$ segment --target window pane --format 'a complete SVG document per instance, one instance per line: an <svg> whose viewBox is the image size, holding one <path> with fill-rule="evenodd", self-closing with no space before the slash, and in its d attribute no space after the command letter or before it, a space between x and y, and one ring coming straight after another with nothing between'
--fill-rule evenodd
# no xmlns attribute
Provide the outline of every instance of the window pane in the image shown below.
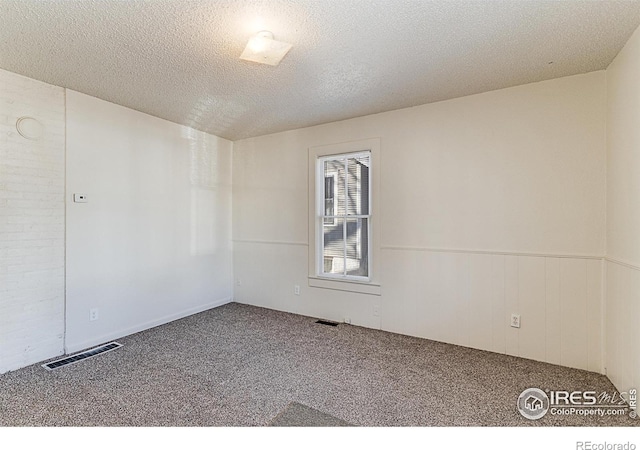
<svg viewBox="0 0 640 450"><path fill-rule="evenodd" d="M334 205L335 201L334 197L335 176L325 176L324 181L324 216L331 216L335 215ZM324 221L325 224L333 224L335 219L331 218L325 218Z"/></svg>
<svg viewBox="0 0 640 450"><path fill-rule="evenodd" d="M323 273L334 274L344 274L344 231L343 227L345 219L335 218L335 225L323 224L323 234L324 238L323 255Z"/></svg>
<svg viewBox="0 0 640 450"><path fill-rule="evenodd" d="M360 219L347 219L347 256L346 261L347 275L368 277L368 244L369 240L368 219L364 218Z"/></svg>
<svg viewBox="0 0 640 450"><path fill-rule="evenodd" d="M324 162L324 170L325 184L328 177L334 179L334 186L332 191L334 198L333 204L334 215L345 215L346 206L345 205L345 175L344 160L328 160Z"/></svg>
<svg viewBox="0 0 640 450"><path fill-rule="evenodd" d="M359 215L369 215L369 175L370 157L367 155L355 158L349 158L347 163L348 173L347 181L348 183L347 197L348 207L348 214Z"/></svg>

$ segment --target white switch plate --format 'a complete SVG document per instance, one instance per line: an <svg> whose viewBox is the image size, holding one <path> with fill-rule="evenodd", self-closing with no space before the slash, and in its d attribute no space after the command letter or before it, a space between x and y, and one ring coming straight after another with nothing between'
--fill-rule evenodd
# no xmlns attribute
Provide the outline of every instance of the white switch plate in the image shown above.
<svg viewBox="0 0 640 450"><path fill-rule="evenodd" d="M85 194L81 194L75 193L73 195L73 199L75 203L84 203L88 202L87 197Z"/></svg>

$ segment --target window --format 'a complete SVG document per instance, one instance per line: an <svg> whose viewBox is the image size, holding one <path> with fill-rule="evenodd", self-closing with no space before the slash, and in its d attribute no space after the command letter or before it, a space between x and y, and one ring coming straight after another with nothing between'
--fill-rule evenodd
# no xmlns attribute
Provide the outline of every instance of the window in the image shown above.
<svg viewBox="0 0 640 450"><path fill-rule="evenodd" d="M320 245L320 259L318 266L318 275L327 277L363 280L369 280L369 256L370 214L369 210L370 196L370 177L371 155L369 151L352 154L336 155L319 158L317 162L318 180L325 185L321 189L317 189L318 222L322 224L318 229L317 241Z"/></svg>
<svg viewBox="0 0 640 450"><path fill-rule="evenodd" d="M308 148L309 212L308 282L310 287L360 293L381 296L381 287L379 283L380 237L379 231L380 155L380 138L362 140Z"/></svg>

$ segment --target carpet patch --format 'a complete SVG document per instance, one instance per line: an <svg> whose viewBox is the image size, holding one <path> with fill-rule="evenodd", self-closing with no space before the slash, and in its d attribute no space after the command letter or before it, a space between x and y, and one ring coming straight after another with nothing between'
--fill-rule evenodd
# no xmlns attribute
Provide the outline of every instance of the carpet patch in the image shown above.
<svg viewBox="0 0 640 450"><path fill-rule="evenodd" d="M328 414L296 402L290 402L284 410L277 415L268 425L272 427L346 427L354 425Z"/></svg>

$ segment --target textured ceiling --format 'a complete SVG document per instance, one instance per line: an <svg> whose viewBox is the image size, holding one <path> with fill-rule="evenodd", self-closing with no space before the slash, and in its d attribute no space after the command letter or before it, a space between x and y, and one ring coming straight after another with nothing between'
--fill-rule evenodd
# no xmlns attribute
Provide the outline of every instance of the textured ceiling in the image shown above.
<svg viewBox="0 0 640 450"><path fill-rule="evenodd" d="M640 1L530 0L477 1L355 0L0 0L0 68L81 92L233 140L411 106L517 85L606 68L640 22ZM250 35L264 28L273 32L277 40L293 43L293 48L277 68L239 60Z"/></svg>

